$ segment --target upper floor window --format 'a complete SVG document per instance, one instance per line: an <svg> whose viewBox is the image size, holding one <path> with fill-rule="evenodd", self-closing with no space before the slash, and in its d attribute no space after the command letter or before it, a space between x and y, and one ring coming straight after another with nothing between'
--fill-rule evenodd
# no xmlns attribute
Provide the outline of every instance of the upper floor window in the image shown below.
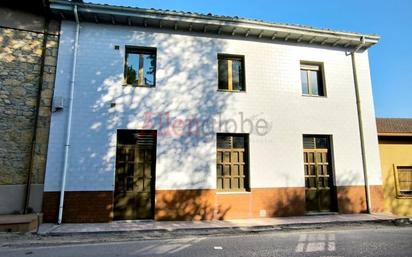
<svg viewBox="0 0 412 257"><path fill-rule="evenodd" d="M325 96L325 93L323 79L322 65L317 64L313 64L301 63L300 67L301 75L301 79L302 93L303 95L316 96Z"/></svg>
<svg viewBox="0 0 412 257"><path fill-rule="evenodd" d="M135 86L150 87L155 87L156 61L156 49L154 48L130 47L126 47L124 79L126 84Z"/></svg>
<svg viewBox="0 0 412 257"><path fill-rule="evenodd" d="M245 91L244 58L243 56L232 55L228 55L218 54L218 89L226 91Z"/></svg>

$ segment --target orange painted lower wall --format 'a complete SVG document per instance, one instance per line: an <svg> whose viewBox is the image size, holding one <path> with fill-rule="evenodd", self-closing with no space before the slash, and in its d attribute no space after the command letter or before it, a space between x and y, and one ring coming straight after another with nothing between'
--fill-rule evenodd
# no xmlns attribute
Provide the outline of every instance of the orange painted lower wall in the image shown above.
<svg viewBox="0 0 412 257"><path fill-rule="evenodd" d="M337 186L337 191L338 209L339 213L349 214L354 213L366 213L367 211L366 197L365 186ZM384 204L383 187L379 185L370 186L371 202L372 208L372 212L383 212Z"/></svg>
<svg viewBox="0 0 412 257"><path fill-rule="evenodd" d="M375 213L385 212L384 205L384 187L381 185L373 185L375 186L370 186L371 197L372 205L372 212Z"/></svg>
<svg viewBox="0 0 412 257"><path fill-rule="evenodd" d="M216 207L214 198L215 190L203 189L196 189L192 190L186 189L188 190L156 190L155 203L155 220L206 220L219 219L218 214L220 210Z"/></svg>
<svg viewBox="0 0 412 257"><path fill-rule="evenodd" d="M304 188L263 188L261 189L253 189L249 192L235 193L220 193L213 190L156 190L156 197L155 220L190 220L233 219L284 216L295 216L305 214Z"/></svg>
<svg viewBox="0 0 412 257"><path fill-rule="evenodd" d="M290 187L288 188L254 188L244 193L221 193L211 189L185 190L156 190L155 199L155 220L219 220L287 216L299 216L305 214L305 191L303 187ZM111 222L113 217L113 191L105 192L66 192L65 199L63 222L73 223L94 222ZM361 186L345 186L337 188L338 208L339 213L359 213L366 212L365 188ZM44 192L43 210L45 222L56 222L58 207L59 192ZM384 204L382 186L371 186L371 195L373 212L382 212Z"/></svg>
<svg viewBox="0 0 412 257"><path fill-rule="evenodd" d="M216 193L216 202L220 208L226 212L224 219L252 218L284 216L295 216L304 215L305 211L305 195L304 188L253 188L250 192L233 194L227 193Z"/></svg>
<svg viewBox="0 0 412 257"><path fill-rule="evenodd" d="M203 220L220 219L222 220L267 217L290 216L297 216L305 214L305 192L304 188L296 187L290 188L256 188L244 193L221 193L214 190L160 190L156 191L156 197L155 220ZM338 212L346 214L355 213L365 213L367 210L366 205L365 190L365 186L341 186L337 188ZM383 212L383 191L382 186L370 186L373 213L374 212Z"/></svg>
<svg viewBox="0 0 412 257"><path fill-rule="evenodd" d="M156 190L156 197L155 220L196 220L227 219L253 218L264 217L303 215L305 213L304 188L263 188L261 189L253 189L249 192L241 193L220 193L213 190Z"/></svg>

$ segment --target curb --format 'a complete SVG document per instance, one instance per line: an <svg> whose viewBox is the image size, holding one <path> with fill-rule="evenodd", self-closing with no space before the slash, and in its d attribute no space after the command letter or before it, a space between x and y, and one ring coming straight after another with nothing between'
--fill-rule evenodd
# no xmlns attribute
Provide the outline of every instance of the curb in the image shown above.
<svg viewBox="0 0 412 257"><path fill-rule="evenodd" d="M91 231L80 231L64 232L52 231L59 227L53 227L50 231L34 233L40 236L46 237L50 236L54 237L65 236L96 235L111 235L115 234L122 235L124 234L146 236L161 234L172 235L202 235L225 234L257 233L261 232L280 231L302 230L309 229L320 229L333 226L374 224L398 226L408 226L412 224L412 219L408 218L398 218L394 219L383 219L375 220L353 221L336 221L324 222L302 223L271 225L238 226L218 227L205 227L179 228L165 229L167 228L151 229L119 230Z"/></svg>

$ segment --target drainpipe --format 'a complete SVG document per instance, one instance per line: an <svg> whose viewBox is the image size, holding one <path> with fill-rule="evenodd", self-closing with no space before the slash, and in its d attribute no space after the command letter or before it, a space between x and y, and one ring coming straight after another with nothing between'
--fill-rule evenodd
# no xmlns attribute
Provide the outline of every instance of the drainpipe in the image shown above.
<svg viewBox="0 0 412 257"><path fill-rule="evenodd" d="M59 208L58 217L58 224L62 223L63 212L64 202L64 197L66 182L66 178L69 165L68 161L69 161L70 142L71 134L72 115L73 109L73 104L75 81L77 58L78 45L80 28L79 20L77 10L77 5L74 5L74 13L76 24L76 28L74 45L74 49L72 69L70 88L69 108L68 113L67 130L65 144L64 158L64 162L61 187Z"/></svg>
<svg viewBox="0 0 412 257"><path fill-rule="evenodd" d="M356 52L364 46L365 42L365 38L363 35L361 38L361 43L350 53L351 55L353 73L355 90L356 98L357 109L360 137L362 161L364 177L366 198L367 210L368 213L371 213L371 208L370 188L368 180L367 164L364 138L363 123L362 118L361 99L359 91L359 85L356 64Z"/></svg>

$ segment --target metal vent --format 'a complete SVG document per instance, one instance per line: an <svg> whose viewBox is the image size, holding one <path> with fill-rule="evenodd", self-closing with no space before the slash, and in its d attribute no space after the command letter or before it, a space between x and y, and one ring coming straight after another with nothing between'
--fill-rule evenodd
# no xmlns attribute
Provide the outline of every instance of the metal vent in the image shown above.
<svg viewBox="0 0 412 257"><path fill-rule="evenodd" d="M217 136L217 148L226 149L231 149L233 144L233 137L231 136Z"/></svg>
<svg viewBox="0 0 412 257"><path fill-rule="evenodd" d="M155 143L155 137L154 133L146 132L148 133L142 132L135 134L136 140L136 145L143 147L152 147Z"/></svg>
<svg viewBox="0 0 412 257"><path fill-rule="evenodd" d="M123 145L130 145L145 146L152 147L157 144L156 143L156 131L150 130L118 130L118 136L117 138L118 144Z"/></svg>
<svg viewBox="0 0 412 257"><path fill-rule="evenodd" d="M315 149L315 139L314 137L304 136L303 139L303 145L304 149Z"/></svg>

